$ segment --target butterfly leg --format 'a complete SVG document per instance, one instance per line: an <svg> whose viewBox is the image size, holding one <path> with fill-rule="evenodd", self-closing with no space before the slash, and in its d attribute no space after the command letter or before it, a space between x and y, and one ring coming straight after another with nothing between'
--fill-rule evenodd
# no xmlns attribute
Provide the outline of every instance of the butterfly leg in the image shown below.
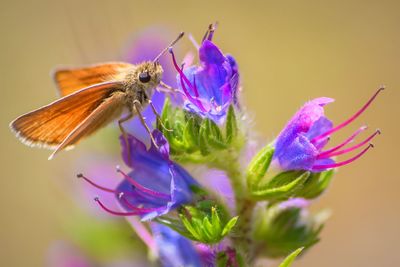
<svg viewBox="0 0 400 267"><path fill-rule="evenodd" d="M135 112L138 116L142 124L146 130L149 134L152 142L157 149L159 149L159 147L155 140L149 127L146 122L144 117L141 112L142 108L142 106L140 102L136 100L133 103L133 108Z"/></svg>
<svg viewBox="0 0 400 267"><path fill-rule="evenodd" d="M165 89L167 89L166 93L167 92L169 91L169 93L173 92L174 93L180 93L180 91L179 90L172 87L168 85L161 81L159 85Z"/></svg>
<svg viewBox="0 0 400 267"><path fill-rule="evenodd" d="M164 124L162 121L160 114L158 113L154 105L151 100L148 100L149 105L151 106L152 110L156 117L157 121L161 126L161 127L167 131L171 132L173 131L172 129L168 129Z"/></svg>
<svg viewBox="0 0 400 267"><path fill-rule="evenodd" d="M128 155L128 160L131 161L131 158L129 144L128 140L127 133L123 126L123 123L133 118L134 116L134 114L131 109L127 115L127 116L124 117L119 120L118 119L118 124L124 139L124 141L128 149L127 151Z"/></svg>

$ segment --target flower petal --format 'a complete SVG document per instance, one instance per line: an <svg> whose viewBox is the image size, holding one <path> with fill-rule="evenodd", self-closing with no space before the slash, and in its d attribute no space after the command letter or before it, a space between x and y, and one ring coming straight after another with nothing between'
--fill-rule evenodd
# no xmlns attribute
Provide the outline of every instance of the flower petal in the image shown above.
<svg viewBox="0 0 400 267"><path fill-rule="evenodd" d="M310 170L314 164L319 152L315 147L315 146L311 144L308 138L303 135L299 134L295 139L284 148L279 151L280 153L279 157L277 158L282 169L285 170Z"/></svg>

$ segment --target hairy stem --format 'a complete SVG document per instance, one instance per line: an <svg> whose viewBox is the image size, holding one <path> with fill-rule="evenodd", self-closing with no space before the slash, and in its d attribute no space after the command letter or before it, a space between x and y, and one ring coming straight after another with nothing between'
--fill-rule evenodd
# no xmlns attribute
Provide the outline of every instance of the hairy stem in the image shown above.
<svg viewBox="0 0 400 267"><path fill-rule="evenodd" d="M235 228L236 229L232 235L232 240L237 251L245 258L247 263L250 265L254 258L251 235L251 225L252 217L255 205L256 204L249 196L245 179L244 174L241 170L238 158L236 157L229 156L227 157L218 157L221 159L214 162L217 168L225 171L231 182L232 188L234 192L235 198L236 212L239 218Z"/></svg>

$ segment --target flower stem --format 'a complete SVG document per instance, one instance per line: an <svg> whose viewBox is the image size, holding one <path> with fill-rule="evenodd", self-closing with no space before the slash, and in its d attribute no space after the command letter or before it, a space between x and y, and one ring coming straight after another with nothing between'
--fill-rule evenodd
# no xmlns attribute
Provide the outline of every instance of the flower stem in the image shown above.
<svg viewBox="0 0 400 267"><path fill-rule="evenodd" d="M230 180L235 196L236 213L240 217L236 225L234 233L232 236L232 240L237 251L245 258L247 263L250 264L254 258L251 233L252 234L251 224L253 212L256 204L249 196L245 179L244 174L241 170L238 158L230 156L226 157L217 157L221 159L213 163L220 169L225 171Z"/></svg>

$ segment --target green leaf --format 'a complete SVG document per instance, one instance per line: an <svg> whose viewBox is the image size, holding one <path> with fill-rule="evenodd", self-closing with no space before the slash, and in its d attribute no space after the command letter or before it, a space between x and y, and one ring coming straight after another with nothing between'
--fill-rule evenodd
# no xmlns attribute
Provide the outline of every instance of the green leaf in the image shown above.
<svg viewBox="0 0 400 267"><path fill-rule="evenodd" d="M229 144L233 142L237 136L238 132L238 129L236 117L233 105L231 105L228 110L226 121L226 143Z"/></svg>
<svg viewBox="0 0 400 267"><path fill-rule="evenodd" d="M280 200L288 199L289 197L296 196L296 192L302 188L304 183L310 175L310 172L283 172L276 176L264 186L252 189L251 194L255 199L275 201Z"/></svg>
<svg viewBox="0 0 400 267"><path fill-rule="evenodd" d="M246 173L247 173L246 177L249 188L255 187L265 175L269 167L274 153L274 149L271 145L267 145L258 152L256 156L252 159L247 169Z"/></svg>
<svg viewBox="0 0 400 267"><path fill-rule="evenodd" d="M222 236L226 236L233 228L236 224L237 221L239 217L240 216L236 216L229 220L229 221L225 226L222 231Z"/></svg>
<svg viewBox="0 0 400 267"><path fill-rule="evenodd" d="M300 247L302 248L299 248L286 257L284 261L278 266L280 267L290 267L292 263L296 258L302 251L304 248L305 247Z"/></svg>

